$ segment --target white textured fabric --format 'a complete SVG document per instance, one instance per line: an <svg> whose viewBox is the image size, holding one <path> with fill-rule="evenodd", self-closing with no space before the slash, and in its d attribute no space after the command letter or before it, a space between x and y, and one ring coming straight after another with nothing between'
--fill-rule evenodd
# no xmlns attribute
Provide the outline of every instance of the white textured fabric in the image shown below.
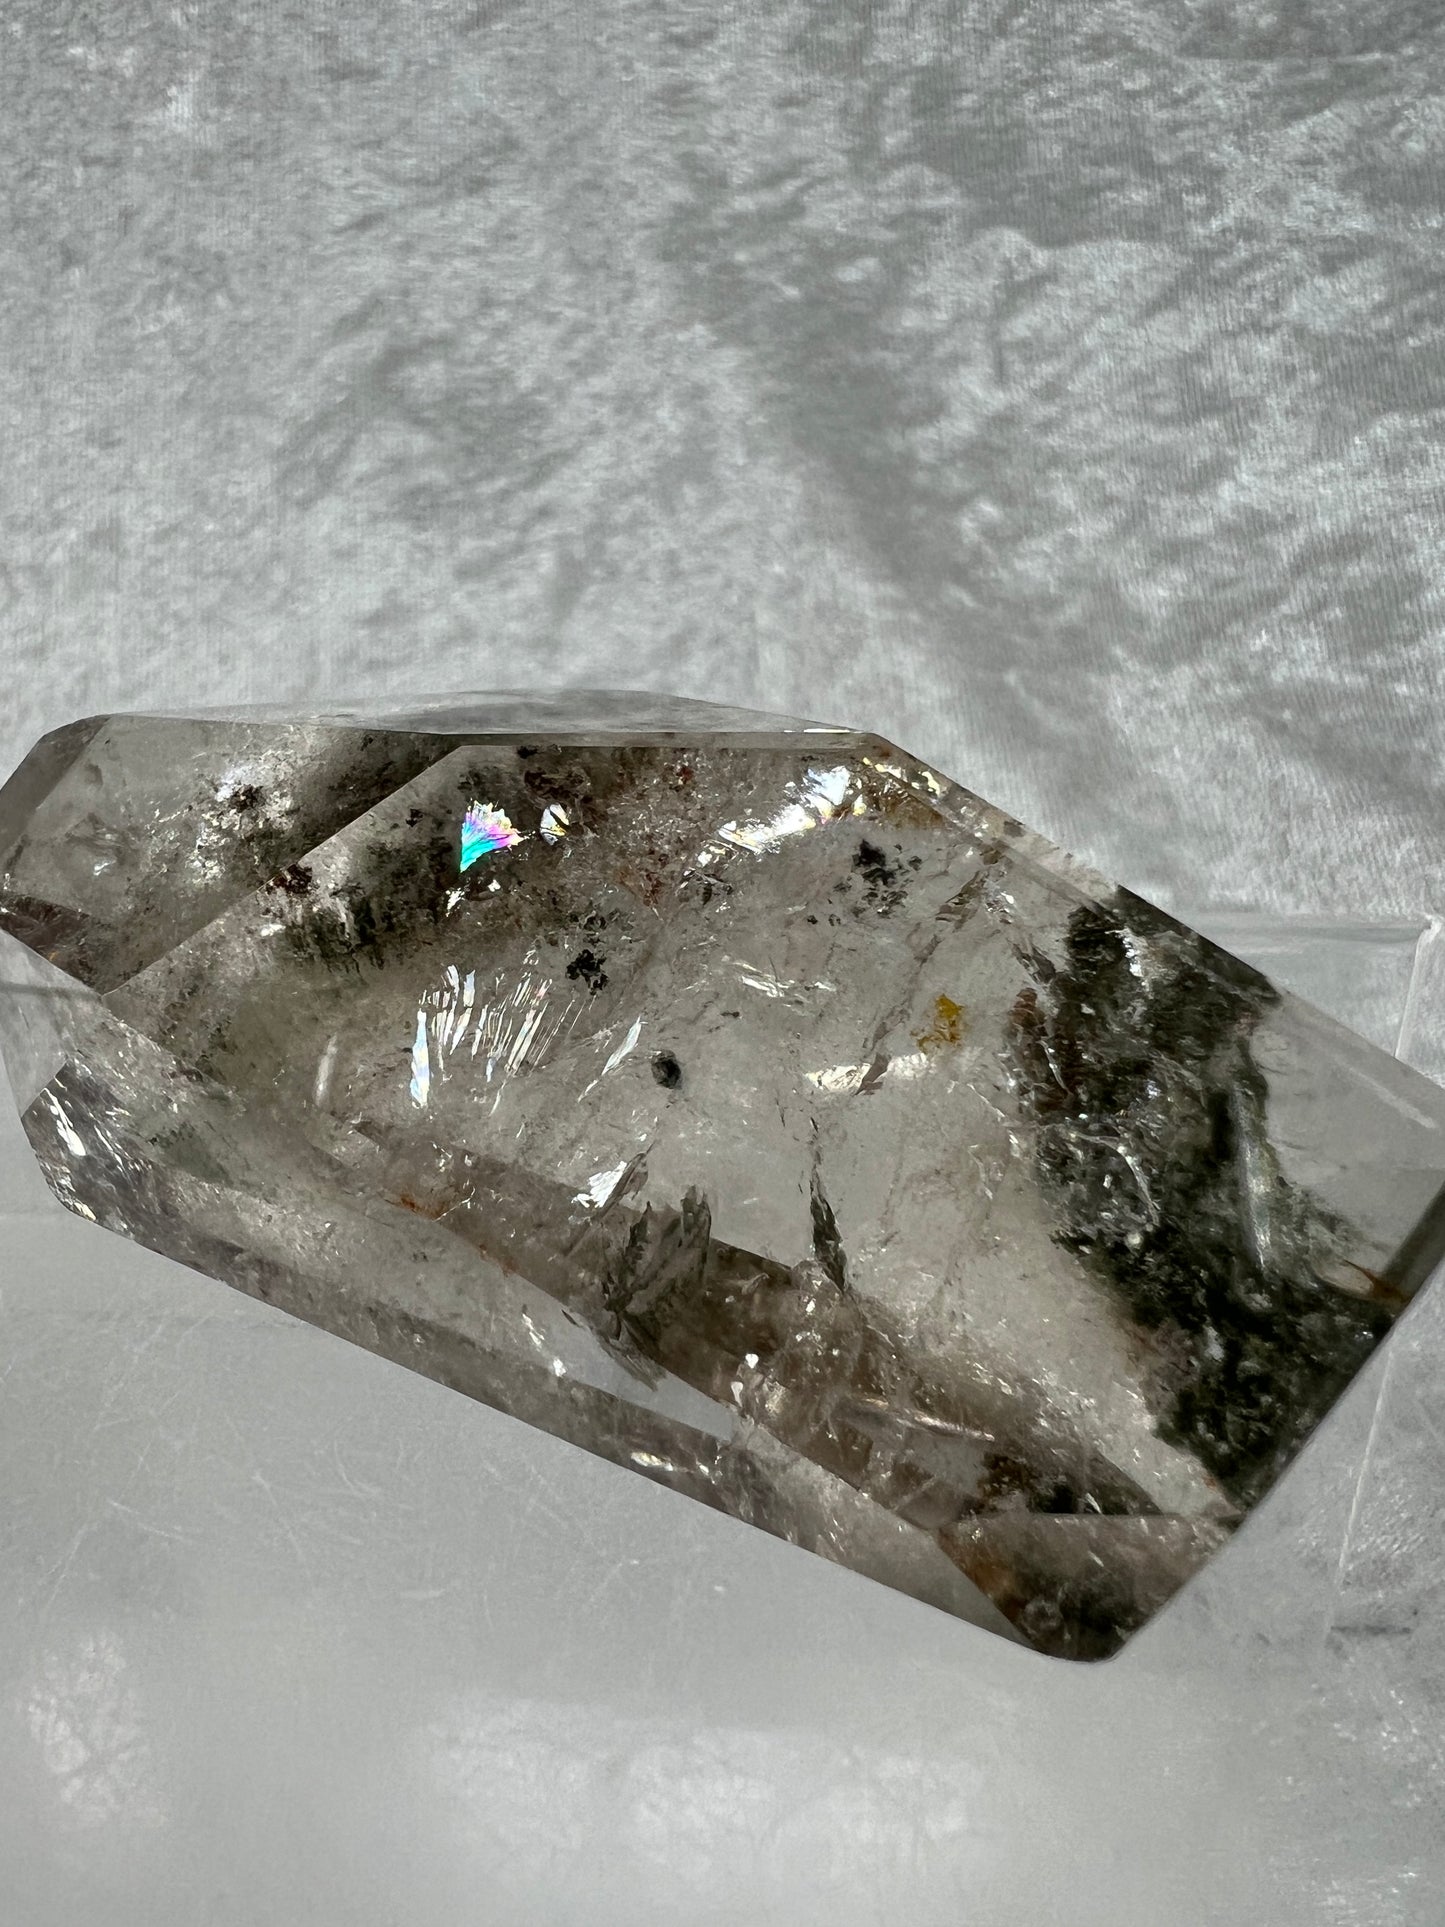
<svg viewBox="0 0 1445 1927"><path fill-rule="evenodd" d="M1439 905L1445 594L1445 17L1433 0L730 0L226 0L9 0L0 14L0 665L0 767L51 725L87 710L618 681L878 727L1138 889L1174 905L1413 919ZM909 1923L909 1927L1437 1927L1445 1884L1442 1313L1436 1288L1227 1559L1110 1668L1068 1672L950 1623L325 1341L52 1211L6 1125L0 1318L0 1923L21 1927L456 1927L456 1923Z"/></svg>
<svg viewBox="0 0 1445 1927"><path fill-rule="evenodd" d="M8 765L44 724L100 706L617 678L879 726L1142 890L1174 900L1410 913L1436 900L1441 768L1445 335L1440 278L1445 29L1436 6L1388 0L1105 0L1089 5L823 0L713 7L686 0L414 0L355 6L10 0L0 24L0 161L8 187L0 297L4 646L12 690L0 751Z"/></svg>

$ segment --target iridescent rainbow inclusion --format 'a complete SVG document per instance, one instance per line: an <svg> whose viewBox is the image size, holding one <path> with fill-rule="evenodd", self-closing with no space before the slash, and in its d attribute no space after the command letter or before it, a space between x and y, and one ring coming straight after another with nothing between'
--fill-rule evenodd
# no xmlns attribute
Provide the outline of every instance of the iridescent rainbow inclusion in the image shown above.
<svg viewBox="0 0 1445 1927"><path fill-rule="evenodd" d="M522 833L513 826L504 811L481 801L473 801L467 808L462 820L460 870L464 873L483 857L493 852L509 848L521 840Z"/></svg>

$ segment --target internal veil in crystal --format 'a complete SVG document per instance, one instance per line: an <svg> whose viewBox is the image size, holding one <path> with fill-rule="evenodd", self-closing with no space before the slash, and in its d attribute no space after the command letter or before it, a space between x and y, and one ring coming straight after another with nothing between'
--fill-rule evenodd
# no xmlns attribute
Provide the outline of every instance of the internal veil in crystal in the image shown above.
<svg viewBox="0 0 1445 1927"><path fill-rule="evenodd" d="M0 793L6 1060L35 1153L64 1204L243 1290L784 1538L1055 1655L1107 1655L1176 1591L1268 1491L1440 1255L1445 1093L903 753L866 734L653 697L481 695L302 720L253 713L92 719L46 737Z"/></svg>

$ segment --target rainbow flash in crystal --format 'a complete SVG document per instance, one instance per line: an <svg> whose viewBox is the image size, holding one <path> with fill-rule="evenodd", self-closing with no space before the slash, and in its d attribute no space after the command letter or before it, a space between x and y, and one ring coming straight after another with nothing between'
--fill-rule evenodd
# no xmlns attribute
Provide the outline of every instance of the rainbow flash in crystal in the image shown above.
<svg viewBox="0 0 1445 1927"><path fill-rule="evenodd" d="M510 847L522 840L522 833L513 826L504 811L487 803L474 800L467 808L462 822L460 870L464 873L480 858L496 850Z"/></svg>

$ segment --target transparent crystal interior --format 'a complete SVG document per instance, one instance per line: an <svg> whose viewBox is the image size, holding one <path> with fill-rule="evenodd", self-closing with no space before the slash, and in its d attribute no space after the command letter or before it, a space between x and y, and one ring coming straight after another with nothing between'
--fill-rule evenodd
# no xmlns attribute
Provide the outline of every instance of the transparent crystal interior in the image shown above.
<svg viewBox="0 0 1445 1927"><path fill-rule="evenodd" d="M877 738L778 718L587 694L418 701L405 716L100 718L47 737L0 795L0 921L8 935L4 1052L29 1137L53 1190L72 1210L657 1481L1048 1654L1105 1657L1168 1600L1269 1490L1429 1273L1440 1252L1445 1093L1395 1060L1420 933L1373 941L1351 1005L1374 1042L1276 988L1260 931L1250 964L1095 876L972 795ZM1326 1005L1359 968L1360 945L1344 932L1308 947Z"/></svg>

